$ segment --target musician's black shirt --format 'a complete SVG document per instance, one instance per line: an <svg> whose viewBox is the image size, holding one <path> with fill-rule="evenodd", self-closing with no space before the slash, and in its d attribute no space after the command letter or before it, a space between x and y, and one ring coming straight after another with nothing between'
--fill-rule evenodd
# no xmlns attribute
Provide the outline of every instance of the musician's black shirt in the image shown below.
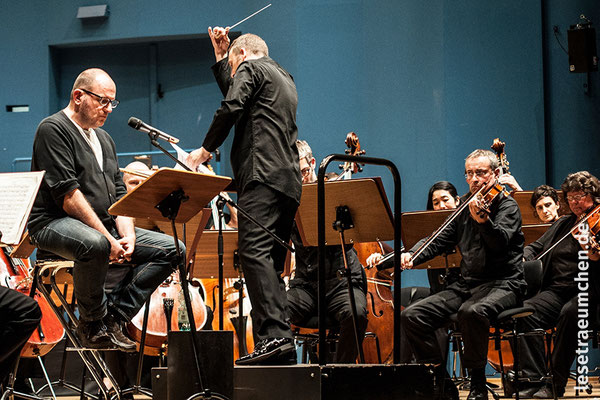
<svg viewBox="0 0 600 400"><path fill-rule="evenodd" d="M521 231L521 215L515 199L499 194L490 205L490 213L489 218L485 223L481 224L472 219L467 206L413 262L415 266L442 253L447 249L454 246L458 246L462 256L461 267L461 274L470 288L481 284L497 281L499 285L508 284L510 288L517 292L524 293L526 284L523 278L523 269L522 264L524 237ZM414 253L418 246L414 246L410 251Z"/></svg>
<svg viewBox="0 0 600 400"><path fill-rule="evenodd" d="M213 71L221 90L225 97L216 113L202 146L209 151L213 151L222 144L235 123L235 134L231 151L231 164L239 193L250 181L258 181L300 202L301 180L298 155L296 144L297 134L296 120L297 92L292 76L268 56L257 59L244 61L239 66L233 79L230 76L230 69L226 58L213 66Z"/></svg>
<svg viewBox="0 0 600 400"><path fill-rule="evenodd" d="M552 290L560 293L569 299L577 293L577 284L574 280L578 272L579 252L583 250L578 242L569 232L576 225L577 217L573 214L562 217L551 226L539 239L525 247L524 252L525 261L534 259L545 251L566 235L568 235L541 259L544 268L542 286L541 290ZM589 261L590 265L588 271L598 267L600 263Z"/></svg>
<svg viewBox="0 0 600 400"><path fill-rule="evenodd" d="M30 215L28 226L30 233L34 234L51 221L68 216L63 207L64 196L75 189L79 189L107 229L110 230L116 227L113 216L108 213L108 208L115 202L127 193L118 165L115 145L108 133L99 128L94 129L102 148L103 170L99 166L93 151L71 120L61 111L44 119L38 126L34 141L31 171L46 171Z"/></svg>
<svg viewBox="0 0 600 400"><path fill-rule="evenodd" d="M318 247L307 247L303 246L298 230L295 224L294 225L291 238L295 248L295 257L296 263L294 279L290 280L290 287L299 286L307 284L315 285L318 281ZM325 273L328 289L339 284L346 285L346 280L340 281L336 272L344 267L342 249L341 245L326 245L325 268ZM351 271L353 284L362 285L362 267L358 259L356 251L352 245L345 245L346 258Z"/></svg>

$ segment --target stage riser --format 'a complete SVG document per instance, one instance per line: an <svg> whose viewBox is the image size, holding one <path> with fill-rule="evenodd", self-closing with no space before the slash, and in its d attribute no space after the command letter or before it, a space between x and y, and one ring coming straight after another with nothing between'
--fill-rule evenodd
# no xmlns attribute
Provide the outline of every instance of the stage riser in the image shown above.
<svg viewBox="0 0 600 400"><path fill-rule="evenodd" d="M210 388L212 392L216 392L229 398L233 397L233 331L199 331L198 336L200 343L200 359L205 379L204 388ZM197 377L190 332L174 331L169 333L168 340L169 346L167 384L168 400L184 400L199 391Z"/></svg>
<svg viewBox="0 0 600 400"><path fill-rule="evenodd" d="M300 365L285 367L234 367L234 400L347 400L353 399L372 400L430 400L434 398L434 378L430 367L421 365L328 365L324 367L313 365Z"/></svg>

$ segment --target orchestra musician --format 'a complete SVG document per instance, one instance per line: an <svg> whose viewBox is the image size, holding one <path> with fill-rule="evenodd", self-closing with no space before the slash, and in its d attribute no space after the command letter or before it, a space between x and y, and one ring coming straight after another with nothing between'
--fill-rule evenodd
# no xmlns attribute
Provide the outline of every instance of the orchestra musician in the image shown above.
<svg viewBox="0 0 600 400"><path fill-rule="evenodd" d="M2 326L0 330L0 385L6 386L7 382L6 380L10 373L14 370L16 363L19 358L21 350L26 343L33 332L39 325L42 315L37 302L32 298L15 290L0 286L0 322Z"/></svg>
<svg viewBox="0 0 600 400"><path fill-rule="evenodd" d="M136 345L123 331L124 324L134 316L154 290L176 267L178 260L172 237L134 227L133 219L121 216L115 217L108 214L108 208L127 193L118 166L115 145L108 133L100 128L117 105L115 83L104 70L93 68L84 71L75 79L68 106L59 112L44 119L38 126L34 141L31 170L46 172L32 210L28 225L32 241L39 249L38 255L48 252L74 262L74 291L78 302L80 317L77 333L82 345L89 348L116 348L123 351L135 351ZM129 270L126 276L110 294L106 292L104 286L110 263L128 265Z"/></svg>
<svg viewBox="0 0 600 400"><path fill-rule="evenodd" d="M344 264L342 251L344 251L352 276L353 292L356 302L358 335L361 346L367 325L366 292L366 283L363 279L362 268L355 250L351 244L342 249L341 245L329 245L326 249L326 296L328 317L340 325L339 340L333 362L338 363L355 363L357 356L357 349L354 334L354 325L346 279L339 279L337 271L344 268ZM295 249L295 277L288 282L290 288L287 292L290 320L294 325L303 326L312 317L318 315L318 247L304 247L297 228L295 224L291 236ZM303 183L313 183L317 181L315 170L315 161L310 146L306 141L297 140L300 161L299 165Z"/></svg>
<svg viewBox="0 0 600 400"><path fill-rule="evenodd" d="M400 288L403 292L407 292L407 296L401 296L401 298L407 298L407 304L403 302L402 306L407 307L428 296L437 293L442 290L448 285L459 279L460 273L457 268L447 269L427 269L427 274L430 291L418 290L413 287ZM460 198L454 185L447 181L438 181L429 189L426 210L446 210L455 209L460 203ZM381 253L373 253L366 259L367 267L370 268L376 266L380 269L387 269L393 267L393 259L389 259L378 265L382 257ZM415 361L413 352L404 334L401 334L401 355L400 362L405 363L410 363ZM436 334L440 349L444 349L448 338L448 331L445 326L436 330ZM453 398L458 398L458 391L454 385L449 385L447 390L455 393L446 397ZM417 246L423 242L421 241Z"/></svg>
<svg viewBox="0 0 600 400"><path fill-rule="evenodd" d="M268 56L268 48L264 40L254 34L243 34L230 44L227 29L218 27L209 31L217 63L212 67L216 80L225 97L215 115L201 147L188 155L188 164L193 168L208 160L211 152L216 150L223 142L235 124L235 133L231 153L231 164L237 186L239 206L277 235L285 242L289 241L293 222L301 194L301 181L296 143L297 135L296 119L297 93L292 76ZM253 352L236 360L237 365L262 364L291 364L297 361L291 330L287 321L287 302L284 282L282 278L287 250L261 229L244 216L240 214L238 237L239 253L252 306L251 314L256 345Z"/></svg>
<svg viewBox="0 0 600 400"><path fill-rule="evenodd" d="M454 185L447 181L438 181L429 188L426 210L448 210L457 208L460 203L460 198ZM428 280L431 290L430 294L436 293L440 291L445 287L447 283L452 282L457 279L459 274L456 269L449 270L447 275L445 270L441 269L427 269ZM366 263L369 268L376 266L383 256L379 253L373 253L367 258ZM393 257L382 263L378 268L381 269L393 268ZM444 283L439 282L442 276Z"/></svg>
<svg viewBox="0 0 600 400"><path fill-rule="evenodd" d="M462 256L460 269L462 277L445 289L414 304L402 311L401 320L406 337L412 346L418 362L438 364L437 372L439 379L445 379L445 386L452 385L445 367L443 353L435 336L435 330L445 325L452 314L458 313L458 326L463 335L464 349L463 363L471 375L471 387L468 400L488 399L485 373L490 323L501 311L519 304L525 291L522 262L524 237L521 231L521 215L516 201L500 192L491 202L486 211L479 199L472 200L461 213L413 260L412 254L417 250L416 246L401 255L402 268L410 268L443 253L449 247L458 246ZM500 173L498 159L493 152L486 150L475 150L465 159L465 175L471 194L482 188L483 192L494 186ZM445 390L446 398L453 394Z"/></svg>
<svg viewBox="0 0 600 400"><path fill-rule="evenodd" d="M595 320L598 284L596 272L600 266L600 254L592 249L585 251L585 247L572 235L567 235L572 228L577 225L580 218L600 203L600 183L598 179L585 170L567 175L562 185L562 190L571 212L557 220L538 240L525 247L524 252L525 261L534 259L558 242L556 246L541 258L543 265L543 275L542 288L536 296L525 301L526 305L533 306L535 313L520 320L525 332L538 328L545 329L556 327L556 338L552 355L554 381L558 396L563 396L571 365L575 357L578 340L577 314L581 301L579 294L580 290L577 279L581 278L579 263L583 261L589 264L591 286L589 292L592 305L589 310L590 320ZM546 374L543 339L538 336L524 336L521 341L520 353L522 370L525 377L538 380ZM542 385L537 383L524 388L521 392L523 398L553 398L550 382ZM566 235L565 240L557 241Z"/></svg>
<svg viewBox="0 0 600 400"><path fill-rule="evenodd" d="M530 202L534 210L534 216L544 223L552 223L559 218L559 214L560 202L558 192L554 188L547 185L540 185L534 189Z"/></svg>
<svg viewBox="0 0 600 400"><path fill-rule="evenodd" d="M136 187L146 179L146 178L140 175L146 173L151 173L150 168L144 163L140 161L133 161L127 165L124 169L123 176L123 181L126 187L126 191L129 192ZM137 174L128 172L126 171L136 172L140 172L142 174Z"/></svg>

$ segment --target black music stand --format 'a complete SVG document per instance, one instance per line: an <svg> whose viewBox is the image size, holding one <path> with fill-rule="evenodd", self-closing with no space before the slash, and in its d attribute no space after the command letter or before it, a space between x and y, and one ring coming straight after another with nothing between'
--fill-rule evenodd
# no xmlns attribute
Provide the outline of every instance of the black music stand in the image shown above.
<svg viewBox="0 0 600 400"><path fill-rule="evenodd" d="M176 250L178 257L178 268L191 330L192 345L200 390L191 398L210 399L227 399L218 393L213 393L206 387L199 355L200 344L198 338L192 309L185 265L182 257L177 235L176 222L185 223L200 211L210 200L227 186L231 180L230 178L165 168L158 171L137 187L110 207L109 212L114 215L121 215L131 217L149 217L154 220L170 220Z"/></svg>
<svg viewBox="0 0 600 400"><path fill-rule="evenodd" d="M346 244L357 242L368 242L392 240L394 236L394 220L380 178L368 178L337 181L326 183L327 201L325 205L326 224L333 228L326 230L326 243L332 244L339 240L342 247ZM303 185L303 191L296 219L297 226L304 246L316 246L318 242L317 216L314 212L317 208L317 184ZM353 291L350 268L348 266L344 251L342 251L344 259L344 268L339 275L346 278L354 325L354 334L360 363L364 363L364 357L358 334L356 305ZM321 349L328 344L320 341ZM324 267L319 263L319 269Z"/></svg>

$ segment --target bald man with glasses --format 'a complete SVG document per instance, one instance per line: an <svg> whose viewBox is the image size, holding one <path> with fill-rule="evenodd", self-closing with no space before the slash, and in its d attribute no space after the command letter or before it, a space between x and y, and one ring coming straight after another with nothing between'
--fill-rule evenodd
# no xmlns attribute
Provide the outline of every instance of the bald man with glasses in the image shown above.
<svg viewBox="0 0 600 400"><path fill-rule="evenodd" d="M83 71L76 79L71 92L69 106L45 119L38 126L34 140L31 171L46 171L32 210L28 226L32 240L39 248L38 257L61 258L74 261L74 289L80 313L77 335L84 347L97 349L114 348L124 351L135 351L136 344L124 334L123 327L138 311L153 291L176 267L177 256L173 240L170 236L133 227L133 219L121 216L115 217L108 213L109 207L127 193L119 168L115 145L108 133L100 128L119 103L116 99L116 85L105 71L95 68ZM110 264L120 264L130 267L125 277L109 294L105 292L104 285Z"/></svg>

